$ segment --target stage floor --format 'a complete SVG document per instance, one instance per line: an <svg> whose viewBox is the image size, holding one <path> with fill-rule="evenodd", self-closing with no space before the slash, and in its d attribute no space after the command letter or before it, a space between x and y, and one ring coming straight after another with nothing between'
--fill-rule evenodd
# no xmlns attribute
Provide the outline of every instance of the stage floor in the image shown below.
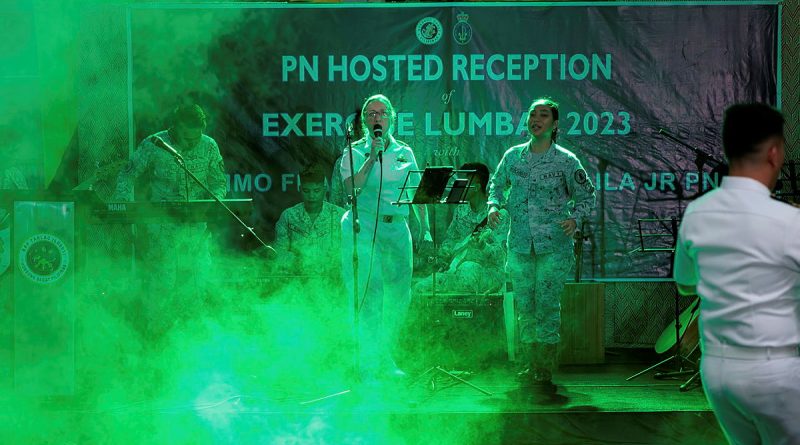
<svg viewBox="0 0 800 445"><path fill-rule="evenodd" d="M299 385L275 385L254 375L236 382L208 372L206 386L195 392L153 391L147 396L131 387L136 397L90 394L53 398L7 398L5 406L18 405L18 409L2 410L0 422L15 429L4 443L164 443L211 444L222 443L315 444L490 444L603 444L722 444L726 443L699 386L684 393L677 388L682 381L660 381L647 374L628 382L625 378L646 367L647 363L614 363L602 365L563 366L550 388L520 386L512 368L502 363L479 372L458 374L492 395L487 395L461 382L451 387L452 379L437 371L410 384L348 386L337 379L308 379ZM60 440L53 442L41 438L44 431Z"/></svg>

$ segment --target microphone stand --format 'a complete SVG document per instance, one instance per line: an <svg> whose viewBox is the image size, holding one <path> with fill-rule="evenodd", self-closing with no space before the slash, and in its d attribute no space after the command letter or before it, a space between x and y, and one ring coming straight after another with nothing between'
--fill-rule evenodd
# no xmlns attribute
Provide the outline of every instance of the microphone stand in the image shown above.
<svg viewBox="0 0 800 445"><path fill-rule="evenodd" d="M704 151L694 147L688 144L679 138L675 136L668 131L659 127L658 134L663 136L691 150L697 155L698 159L697 164L701 166L707 162L716 166L721 164L721 162L715 159L708 153Z"/></svg>
<svg viewBox="0 0 800 445"><path fill-rule="evenodd" d="M712 168L712 172L720 169L726 165L724 163L714 158L711 154L690 145L663 128L659 128L657 133L676 143L691 150L695 155L695 164L700 181L702 180L703 170L703 166L707 164ZM692 200L700 196L706 192L702 188L702 183L698 182L698 192L686 199Z"/></svg>
<svg viewBox="0 0 800 445"><path fill-rule="evenodd" d="M605 213L606 201L606 190L607 186L606 181L606 174L609 164L605 158L598 156L598 170L600 177L598 187L600 190L600 203L598 223L600 236L600 258L599 271L600 277L605 278L605 269L606 241Z"/></svg>
<svg viewBox="0 0 800 445"><path fill-rule="evenodd" d="M346 132L346 140L349 152L350 184L351 185L350 196L351 210L353 219L352 226L352 237L353 241L352 252L353 286L353 303L354 325L353 330L354 346L353 375L357 375L360 365L359 311L359 265L358 244L357 240L360 229L358 210L358 201L355 184L355 174L353 157L354 153L352 147L352 134L348 129Z"/></svg>
<svg viewBox="0 0 800 445"><path fill-rule="evenodd" d="M358 315L360 311L360 307L363 307L369 291L369 287L372 276L374 261L374 254L380 215L380 209L383 181L383 167L382 158L383 148L377 152L379 175L379 183L376 206L375 218L373 231L371 239L371 244L369 260L369 266L363 296L355 302L356 319L358 319ZM378 123L375 127L373 135L375 139L380 139L383 144L382 129ZM358 325L356 325L356 351L359 352L360 342L360 334L358 330ZM354 295L357 295L357 289L354 281ZM354 235L354 254L356 251L356 244ZM351 172L352 170L352 148L351 150ZM351 181L354 181L355 173L351 177ZM359 366L359 358L354 362ZM357 365L356 371L360 370Z"/></svg>
<svg viewBox="0 0 800 445"><path fill-rule="evenodd" d="M349 196L351 207L350 209L352 217L352 234L353 242L352 251L353 285L353 338L354 344L353 367L352 371L353 375L357 375L360 365L359 313L359 296L358 292L359 286L359 260L357 239L360 229L357 200L358 201L355 185L355 174L353 157L352 138L352 133L349 126L345 129L345 134L349 154L348 161L351 174L349 180L351 188ZM345 390L313 399L300 402L300 405L309 405L318 402L350 393L350 388Z"/></svg>
<svg viewBox="0 0 800 445"><path fill-rule="evenodd" d="M352 256L353 268L353 313L354 319L353 332L354 343L353 374L357 375L360 368L360 337L359 332L360 322L359 269L359 261L357 237L360 232L360 227L358 214L357 195L355 185L355 173L353 157L354 153L352 146L352 136L350 130L346 129L346 136L347 144L350 155L348 160L351 174L350 178L351 194L350 192L351 212L353 220L352 228L353 236L353 252ZM314 399L300 402L300 405L307 405L347 394L352 391L349 389L341 391ZM379 160L380 176L380 186L378 196L378 203L380 203L381 196L380 189L382 186L382 150L377 155ZM370 266L370 273L367 278L367 283L365 287L364 295L366 298L367 289L371 273L371 264ZM375 232L373 233L372 243L374 255ZM376 212L375 230L377 230L378 216Z"/></svg>
<svg viewBox="0 0 800 445"><path fill-rule="evenodd" d="M272 247L267 244L254 232L253 228L249 226L237 215L219 198L195 175L187 168L182 158L183 157L173 155L175 162L186 174L189 177L204 190L219 204L226 210L229 215L237 221L239 225L252 235L261 245L273 254L277 253ZM187 203L188 199L188 180L186 184L187 194Z"/></svg>

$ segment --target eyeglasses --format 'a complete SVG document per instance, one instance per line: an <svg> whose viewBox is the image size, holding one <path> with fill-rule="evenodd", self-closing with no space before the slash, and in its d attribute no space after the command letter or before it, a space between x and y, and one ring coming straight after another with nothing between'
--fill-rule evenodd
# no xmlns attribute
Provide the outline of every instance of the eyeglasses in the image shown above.
<svg viewBox="0 0 800 445"><path fill-rule="evenodd" d="M390 116L388 112L389 111L384 111L380 112L376 111L369 111L371 112L367 113L367 117L370 119L384 118L384 119L389 117Z"/></svg>

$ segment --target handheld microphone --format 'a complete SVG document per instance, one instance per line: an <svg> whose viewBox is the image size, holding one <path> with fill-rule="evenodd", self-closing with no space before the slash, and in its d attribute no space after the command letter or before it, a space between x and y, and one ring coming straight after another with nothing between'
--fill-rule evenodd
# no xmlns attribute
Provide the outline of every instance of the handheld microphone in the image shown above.
<svg viewBox="0 0 800 445"><path fill-rule="evenodd" d="M381 139L383 135L383 129L381 125L379 124L375 124L373 128L373 135L375 139ZM377 154L380 161L382 161L382 157L383 147L381 147Z"/></svg>
<svg viewBox="0 0 800 445"><path fill-rule="evenodd" d="M174 148L165 142L164 140L157 136L153 136L150 141L156 146L164 150L174 157L182 161L183 159L182 155Z"/></svg>

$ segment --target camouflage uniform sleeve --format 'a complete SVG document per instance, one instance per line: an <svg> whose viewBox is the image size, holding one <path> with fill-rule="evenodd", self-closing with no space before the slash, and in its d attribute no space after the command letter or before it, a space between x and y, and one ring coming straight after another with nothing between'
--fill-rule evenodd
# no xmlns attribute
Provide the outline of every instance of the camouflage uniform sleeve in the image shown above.
<svg viewBox="0 0 800 445"><path fill-rule="evenodd" d="M116 188L111 198L112 201L134 201L134 185L137 178L149 167L155 147L148 139L142 141L130 160L119 174L117 180Z"/></svg>
<svg viewBox="0 0 800 445"><path fill-rule="evenodd" d="M509 150L503 156L495 172L491 178L489 184L489 195L488 204L502 207L505 203L504 198L505 194L504 193L509 184L509 154L513 151Z"/></svg>
<svg viewBox="0 0 800 445"><path fill-rule="evenodd" d="M276 229L276 237L274 247L279 254L285 254L289 252L290 246L289 234L287 217L288 209L282 212L276 224L275 231Z"/></svg>
<svg viewBox="0 0 800 445"><path fill-rule="evenodd" d="M503 267L506 261L506 245L509 223L508 212L503 208L500 212L502 216L500 225L494 229L487 229L492 231L486 241L484 248L484 252L486 259L486 265Z"/></svg>
<svg viewBox="0 0 800 445"><path fill-rule="evenodd" d="M0 189L9 190L25 190L29 189L27 182L23 173L18 167L13 166L3 171L2 178L0 178Z"/></svg>
<svg viewBox="0 0 800 445"><path fill-rule="evenodd" d="M582 222L587 220L595 206L596 202L595 188L586 171L580 162L576 157L571 157L569 162L570 168L564 172L567 179L567 184L569 195L573 205L572 216L580 228Z"/></svg>
<svg viewBox="0 0 800 445"><path fill-rule="evenodd" d="M212 149L209 159L209 166L206 181L209 189L216 198L223 199L227 193L227 185L225 175L225 169L224 162L219 150L217 143L212 139Z"/></svg>
<svg viewBox="0 0 800 445"><path fill-rule="evenodd" d="M343 207L336 205L334 205L335 211L336 220L340 223L346 211Z"/></svg>
<svg viewBox="0 0 800 445"><path fill-rule="evenodd" d="M335 162L331 176L330 191L329 196L330 194L329 202L339 207L342 207L346 205L346 200L341 171L341 162L342 156Z"/></svg>
<svg viewBox="0 0 800 445"><path fill-rule="evenodd" d="M488 242L483 246L484 252L483 254L485 259L484 266L496 266L502 268L505 263L506 257L506 252L504 247L504 243L494 242Z"/></svg>
<svg viewBox="0 0 800 445"><path fill-rule="evenodd" d="M470 226L468 211L464 210L470 204L462 204L457 206L452 220L447 230L445 240L442 244L441 248L443 252L443 256L450 256L457 244L470 235L473 229Z"/></svg>

